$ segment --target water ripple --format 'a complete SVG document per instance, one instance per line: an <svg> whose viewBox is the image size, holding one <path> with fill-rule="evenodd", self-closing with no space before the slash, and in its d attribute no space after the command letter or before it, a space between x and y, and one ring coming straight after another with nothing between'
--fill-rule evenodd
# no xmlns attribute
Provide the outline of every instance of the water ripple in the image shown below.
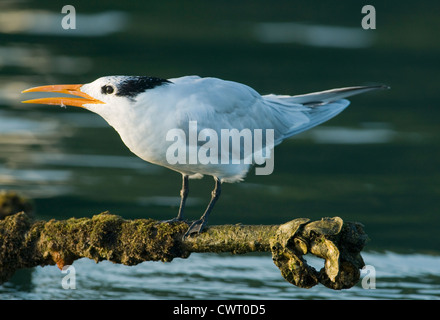
<svg viewBox="0 0 440 320"><path fill-rule="evenodd" d="M363 273L359 284L348 290L334 291L319 285L307 290L295 287L285 281L268 254L231 256L227 254L193 254L187 259L175 259L172 263L152 262L145 262L135 266L118 265L105 261L96 265L93 261L86 259L77 260L74 264L76 275L76 290L66 290L62 288L61 282L64 275L55 267L38 267L31 270L22 270L9 282L0 287L0 299L259 299L263 300L272 299L440 299L440 277L438 273L440 257L419 254L375 253L364 253L365 262L376 269L376 289L362 289Z"/></svg>

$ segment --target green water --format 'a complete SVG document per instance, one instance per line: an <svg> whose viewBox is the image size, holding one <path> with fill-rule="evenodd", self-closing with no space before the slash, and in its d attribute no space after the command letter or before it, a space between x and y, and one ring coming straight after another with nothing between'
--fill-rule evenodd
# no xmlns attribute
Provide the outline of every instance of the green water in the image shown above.
<svg viewBox="0 0 440 320"><path fill-rule="evenodd" d="M362 30L361 25L363 2L234 1L216 2L199 1L122 3L118 1L106 1L105 5L73 0L77 15L77 30L62 30L61 4L49 1L30 1L25 3L0 3L0 189L17 190L34 199L37 217L42 219L90 216L106 210L127 218L144 218L169 219L177 214L181 178L178 173L140 161L124 146L116 132L96 115L80 109L25 105L19 102L29 97L19 93L30 86L63 83L88 83L101 76L114 74L147 75L167 78L189 75L212 76L245 83L261 93L298 94L345 86L384 83L393 89L353 97L351 105L339 116L316 128L285 141L275 149L275 170L270 176L256 176L252 170L243 184L224 184L222 196L211 217L210 223L278 224L297 217L316 219L326 216L339 216L344 220L362 222L371 239L366 251L391 251L403 254L439 254L440 248L438 204L440 169L438 85L440 43L437 36L440 26L438 15L440 4L434 1L402 1L370 2L377 10L377 30ZM351 28L359 42L358 47L332 46L324 41L332 34L303 36L283 41L272 41L280 32L263 36L265 23L293 22L308 26L334 26ZM208 202L213 184L211 177L192 181L187 213L190 218L198 218ZM81 297L94 297L91 291L82 291ZM299 29L286 28L288 36ZM21 298L39 298L22 293ZM434 284L439 285L438 277L434 272ZM164 293L146 298L162 298ZM244 296L253 297L251 290ZM385 261L389 256L378 256Z"/></svg>

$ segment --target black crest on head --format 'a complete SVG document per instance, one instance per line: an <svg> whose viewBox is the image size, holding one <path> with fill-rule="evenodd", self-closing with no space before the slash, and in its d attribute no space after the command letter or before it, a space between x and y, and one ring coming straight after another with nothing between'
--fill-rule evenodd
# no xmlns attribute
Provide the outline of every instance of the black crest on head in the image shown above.
<svg viewBox="0 0 440 320"><path fill-rule="evenodd" d="M130 76L132 77L127 77L127 79L118 84L116 95L119 96L126 96L132 98L136 97L139 94L149 89L152 89L167 83L172 83L165 79L158 78L154 77L142 76Z"/></svg>

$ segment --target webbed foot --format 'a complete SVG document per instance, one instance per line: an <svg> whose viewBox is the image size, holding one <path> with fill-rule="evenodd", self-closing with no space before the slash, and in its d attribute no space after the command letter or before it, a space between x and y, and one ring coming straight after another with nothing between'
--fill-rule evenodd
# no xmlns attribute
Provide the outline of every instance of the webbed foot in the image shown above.
<svg viewBox="0 0 440 320"><path fill-rule="evenodd" d="M201 233L205 227L207 223L206 219L200 219L193 222L192 223L189 227L185 234L183 235L183 239L190 237L192 235Z"/></svg>

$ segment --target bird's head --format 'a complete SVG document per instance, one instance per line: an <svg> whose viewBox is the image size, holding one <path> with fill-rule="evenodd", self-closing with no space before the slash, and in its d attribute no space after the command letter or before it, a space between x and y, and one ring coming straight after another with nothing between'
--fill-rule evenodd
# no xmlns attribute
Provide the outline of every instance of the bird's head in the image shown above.
<svg viewBox="0 0 440 320"><path fill-rule="evenodd" d="M53 97L41 98L23 101L24 103L45 104L51 105L72 106L84 108L99 114L105 113L105 109L119 105L125 105L134 101L139 94L156 87L170 82L164 79L154 77L140 76L105 76L87 84L61 85L51 85L35 87L22 91L22 93L37 92L61 93L76 96Z"/></svg>

